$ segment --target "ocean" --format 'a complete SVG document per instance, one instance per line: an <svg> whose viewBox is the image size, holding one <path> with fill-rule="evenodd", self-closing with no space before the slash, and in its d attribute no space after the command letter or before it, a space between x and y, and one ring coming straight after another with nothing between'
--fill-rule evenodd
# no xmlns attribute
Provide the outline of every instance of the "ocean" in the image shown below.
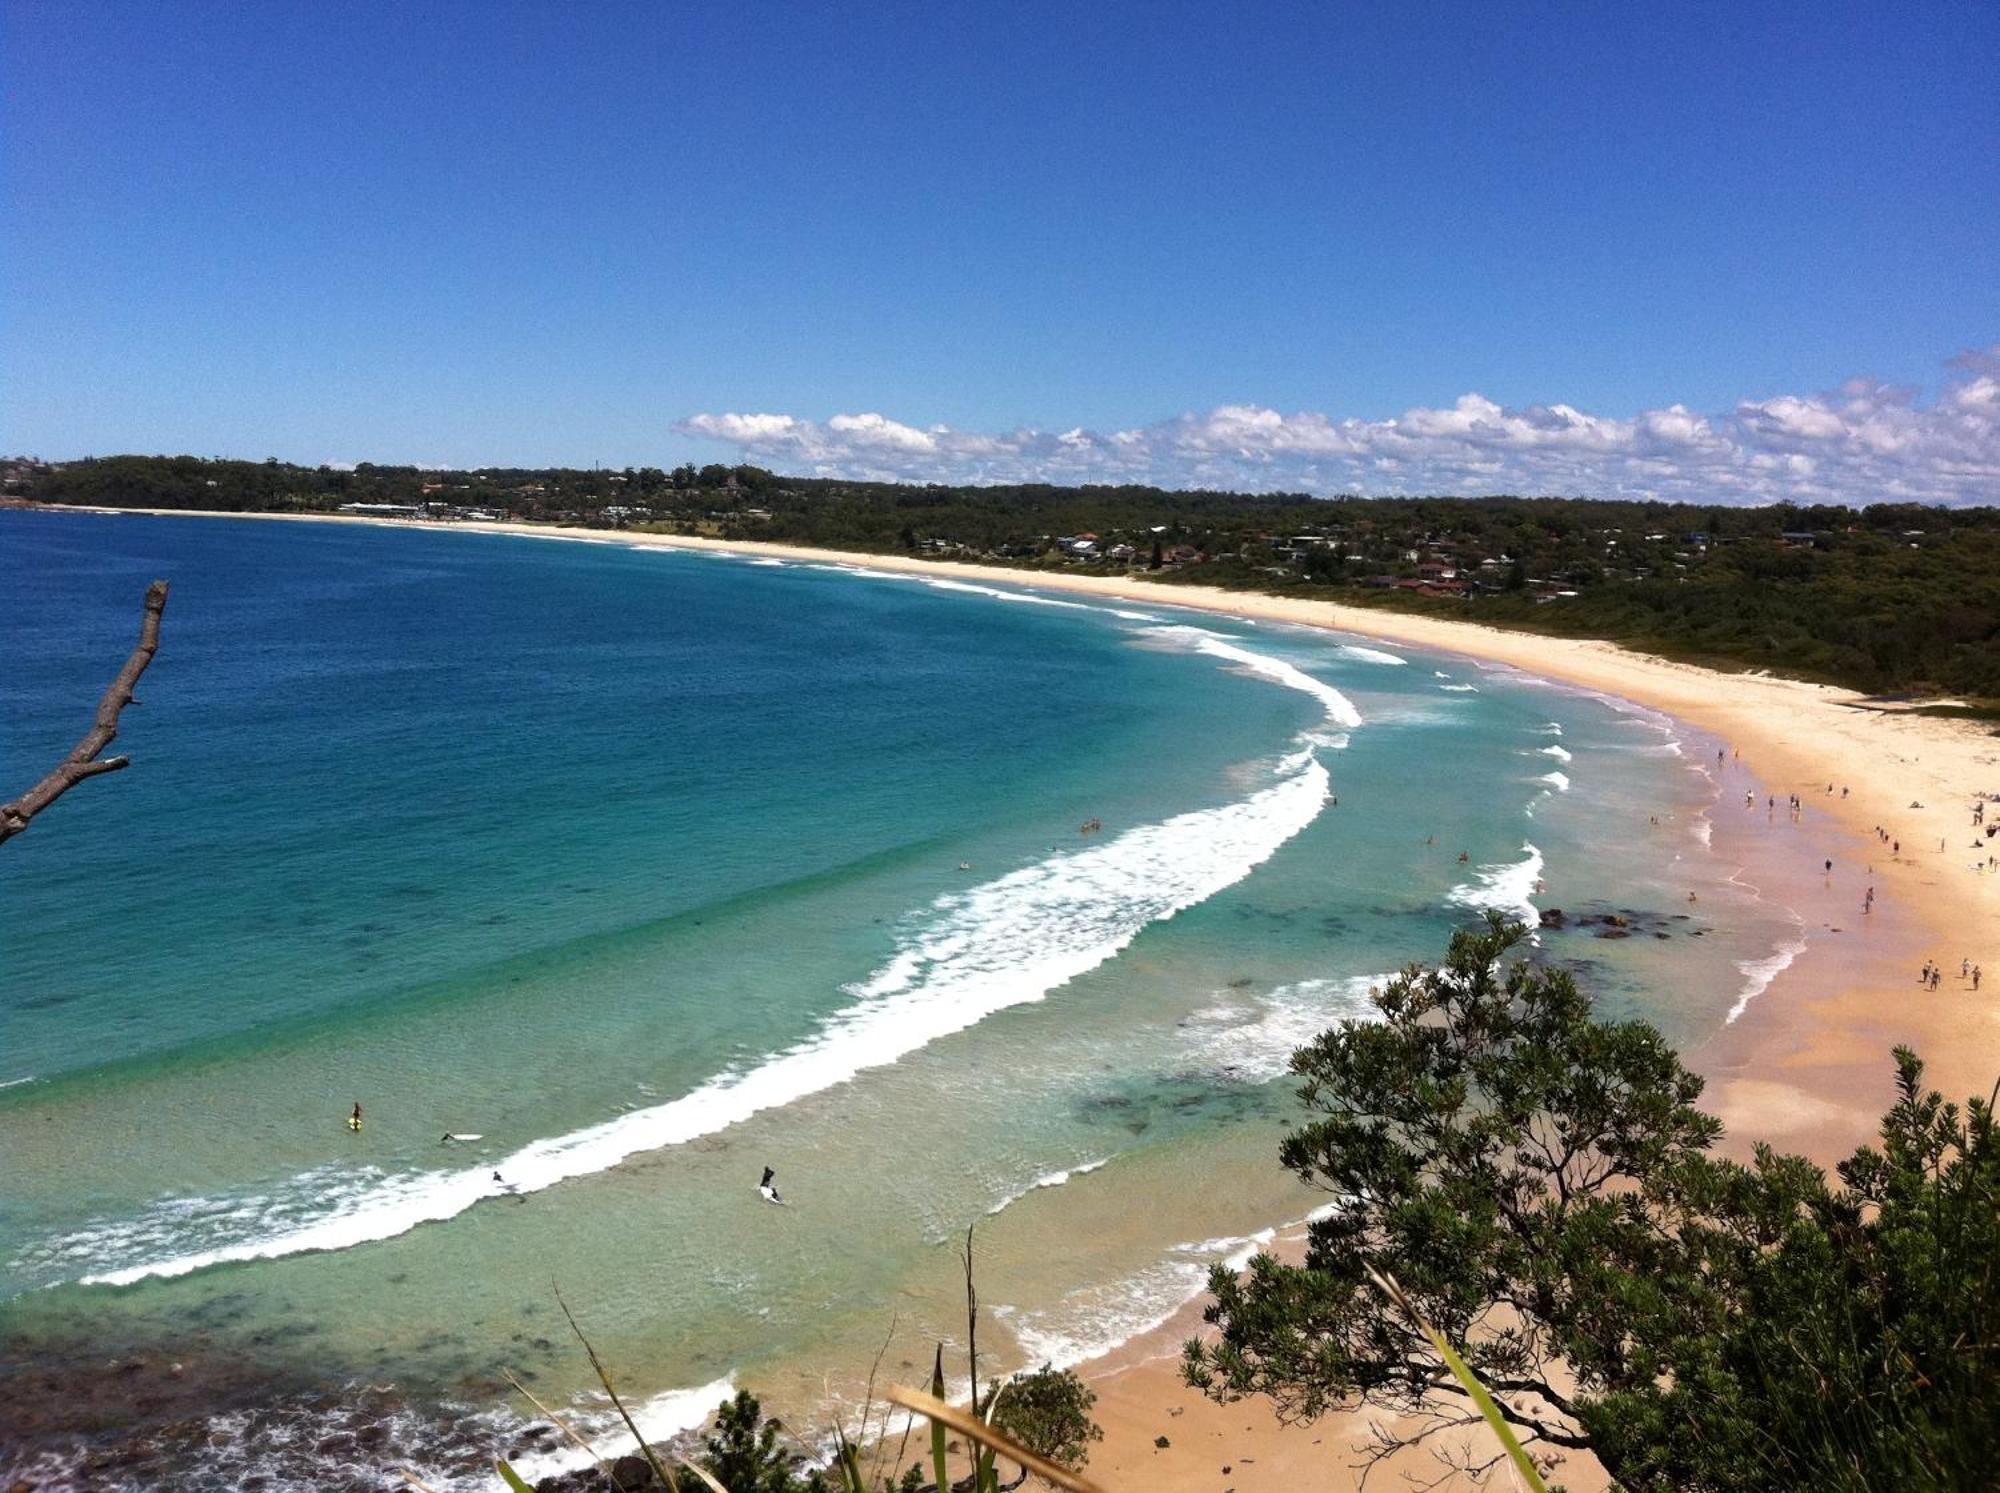
<svg viewBox="0 0 2000 1493"><path fill-rule="evenodd" d="M857 1411L866 1373L915 1374L964 1332L958 1249L972 1226L990 1369L1085 1361L1168 1317L1220 1263L1329 1201L1278 1168L1276 1142L1296 1117L1288 1054L1484 910L1631 913L1635 937L1542 932L1535 956L1572 965L1608 1013L1645 1016L1683 1044L1715 1031L1789 957L1798 921L1745 886L1709 838L1715 744L1638 706L1363 638L1129 603L811 563L426 528L2 512L12 590L0 613L1 792L20 792L73 744L134 636L146 581L172 581L161 649L118 740L131 769L84 783L0 851L0 1379L44 1390L0 1467L123 1487L385 1488L406 1465L437 1487L486 1487L495 1447L540 1472L564 1462L500 1371L596 1425L605 1417L556 1292L657 1429L693 1424L734 1386L754 1388L808 1443ZM74 1384L120 1364L144 1390L80 1411ZM757 1196L768 1165L787 1206Z"/></svg>

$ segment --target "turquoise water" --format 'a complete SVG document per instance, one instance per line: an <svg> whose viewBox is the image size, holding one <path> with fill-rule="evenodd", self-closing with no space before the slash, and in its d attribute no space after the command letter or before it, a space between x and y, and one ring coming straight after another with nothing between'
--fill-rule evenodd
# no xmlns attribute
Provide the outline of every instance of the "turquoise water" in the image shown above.
<svg viewBox="0 0 2000 1493"><path fill-rule="evenodd" d="M12 1345L185 1343L328 1383L382 1381L480 1411L504 1365L566 1400L587 1388L553 1305L553 1279L661 1426L708 1407L732 1379L807 1420L836 1415L895 1320L892 1366L960 1329L952 1240L976 1222L996 1362L1085 1357L1163 1317L1217 1260L1324 1201L1277 1171L1288 1051L1483 907L1637 908L1670 936L1615 943L1551 934L1542 952L1578 964L1610 1009L1642 1013L1685 1042L1714 1029L1792 923L1738 889L1706 847L1707 747L1664 719L1513 675L1330 634L855 570L525 537L336 525L5 512L0 532L20 587L0 613L0 715L12 792L68 748L131 638L145 581L172 579L163 646L119 743L135 767L83 785L0 852L7 971L0 1038L0 1325ZM277 1477L335 1474L297 1447L269 1452ZM792 1206L771 1210L753 1188L768 1163Z"/></svg>

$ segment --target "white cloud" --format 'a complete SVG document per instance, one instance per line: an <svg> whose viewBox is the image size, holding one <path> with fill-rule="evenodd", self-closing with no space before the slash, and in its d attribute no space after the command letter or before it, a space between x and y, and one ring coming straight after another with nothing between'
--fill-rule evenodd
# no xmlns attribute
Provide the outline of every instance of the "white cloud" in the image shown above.
<svg viewBox="0 0 2000 1493"><path fill-rule="evenodd" d="M1167 486L1362 494L1507 493L1667 498L1722 502L1911 500L1955 504L2000 503L2000 344L1953 358L1945 384L1928 404L1914 390L1857 377L1826 393L1744 400L1727 414L1703 415L1676 404L1623 419L1594 415L1562 402L1508 409L1477 393L1462 394L1449 408L1419 408L1376 422L1231 403L1132 429L982 432L906 424L878 413L838 414L822 423L782 414L697 414L677 423L679 431L734 446L743 458L803 473L877 479L964 482L1145 482Z"/></svg>

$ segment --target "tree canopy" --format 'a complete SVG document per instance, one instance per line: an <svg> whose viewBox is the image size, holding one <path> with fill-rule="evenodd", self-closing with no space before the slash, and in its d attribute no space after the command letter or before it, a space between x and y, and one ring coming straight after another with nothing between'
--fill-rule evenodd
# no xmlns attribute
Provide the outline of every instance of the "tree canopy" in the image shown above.
<svg viewBox="0 0 2000 1493"><path fill-rule="evenodd" d="M1648 1024L1598 1021L1568 972L1509 958L1526 934L1497 918L1454 937L1442 967L1408 969L1378 993L1379 1022L1343 1022L1294 1056L1309 1121L1282 1142L1283 1164L1337 1200L1313 1226L1303 1265L1259 1256L1243 1276L1216 1270L1206 1316L1217 1332L1186 1347L1188 1380L1220 1399L1260 1393L1293 1419L1368 1403L1406 1416L1369 1454L1424 1440L1451 1457L1449 1431L1473 1420L1430 1340L1371 1284L1369 1265L1395 1277L1423 1317L1459 1349L1527 1442L1592 1451L1620 1486L1636 1490L1970 1488L2000 1463L2000 1160L1990 1099L1955 1107L1923 1089L1921 1061L1898 1050L1898 1101L1883 1121L1881 1142L1840 1165L1838 1186L1808 1161L1760 1147L1746 1166L1710 1154L1722 1127L1696 1106L1703 1084Z"/></svg>

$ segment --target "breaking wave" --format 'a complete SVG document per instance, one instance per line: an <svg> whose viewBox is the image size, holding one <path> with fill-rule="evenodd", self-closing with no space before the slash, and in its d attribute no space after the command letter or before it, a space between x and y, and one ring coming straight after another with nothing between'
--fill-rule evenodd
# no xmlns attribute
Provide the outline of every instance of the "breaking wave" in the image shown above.
<svg viewBox="0 0 2000 1493"><path fill-rule="evenodd" d="M1275 764L1277 781L1242 800L1133 829L1090 849L1061 853L975 888L943 896L913 918L890 961L847 991L854 1001L804 1041L744 1069L721 1074L680 1098L632 1111L462 1170L366 1178L328 1207L325 1176L297 1178L288 1198L233 1200L224 1207L187 1199L168 1200L135 1221L98 1226L51 1242L43 1258L99 1266L80 1278L87 1284L127 1285L148 1277L175 1277L220 1264L352 1248L454 1217L490 1197L531 1193L614 1167L631 1156L684 1143L849 1081L1014 1006L1034 1002L1117 955L1148 925L1192 907L1246 876L1316 818L1331 794L1330 777L1309 743ZM1292 667L1196 628L1150 629L1316 698L1334 723L1358 727L1361 716L1340 692ZM190 1231L207 1237L201 1247L185 1247Z"/></svg>
<svg viewBox="0 0 2000 1493"><path fill-rule="evenodd" d="M1737 999L1725 1017L1725 1024L1733 1024L1769 986L1808 947L1802 930L1763 959L1745 959L1737 962L1737 969L1745 976L1745 983L1739 992Z"/></svg>
<svg viewBox="0 0 2000 1493"><path fill-rule="evenodd" d="M1539 923L1539 912L1532 899L1544 869L1543 854L1531 843L1523 843L1524 858L1519 862L1487 864L1477 867L1474 881L1455 886L1446 898L1450 904L1482 910L1493 910L1510 914L1533 928Z"/></svg>
<svg viewBox="0 0 2000 1493"><path fill-rule="evenodd" d="M1362 725L1362 716L1343 692L1281 659L1248 650L1222 636L1197 627L1170 625L1144 629L1146 636L1181 645L1208 656L1222 658L1275 683L1309 694L1319 700L1330 723L1350 729Z"/></svg>
<svg viewBox="0 0 2000 1493"><path fill-rule="evenodd" d="M1384 651L1364 646L1350 644L1341 646L1340 651L1346 656L1372 663L1401 666L1407 663L1406 659Z"/></svg>
<svg viewBox="0 0 2000 1493"><path fill-rule="evenodd" d="M1005 1196L986 1210L988 1216L995 1216L1033 1192L1063 1186L1075 1178L1094 1172L1107 1165L1112 1158L1107 1157L1045 1174L1037 1178L1026 1187Z"/></svg>

